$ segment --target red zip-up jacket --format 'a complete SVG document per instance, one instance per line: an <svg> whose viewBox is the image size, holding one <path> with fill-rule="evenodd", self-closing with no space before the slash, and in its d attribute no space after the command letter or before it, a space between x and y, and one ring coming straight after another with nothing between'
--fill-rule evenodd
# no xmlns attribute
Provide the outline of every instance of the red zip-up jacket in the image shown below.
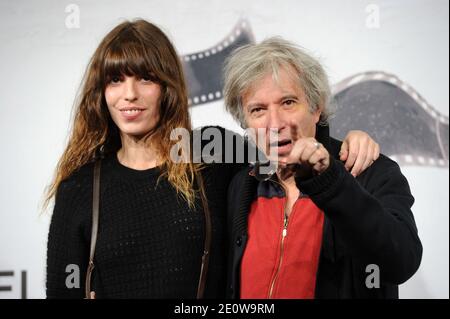
<svg viewBox="0 0 450 319"><path fill-rule="evenodd" d="M296 179L297 188L309 197L324 214L323 233L314 296L316 298L398 298L398 285L409 279L419 268L422 255L422 247L418 234L411 208L414 201L407 180L402 174L397 163L382 155L362 174L354 178L338 160L341 142L330 138L328 127L318 127L316 139L325 146L331 155L329 168L320 175L303 180ZM233 179L230 185L228 195L228 230L229 246L227 292L227 298L240 298L241 270L244 253L249 242L249 214L257 193L258 181L249 175L250 167L240 171ZM374 264L379 267L380 283L379 288L374 288L366 284L368 266Z"/></svg>
<svg viewBox="0 0 450 319"><path fill-rule="evenodd" d="M248 220L248 242L242 259L240 295L242 299L269 298L289 298L310 299L314 298L316 278L321 247L323 222L324 218L323 212L306 196L301 195L293 205L290 215L286 216L286 198L284 192L280 186L271 181L260 182L258 189L258 195L252 205Z"/></svg>

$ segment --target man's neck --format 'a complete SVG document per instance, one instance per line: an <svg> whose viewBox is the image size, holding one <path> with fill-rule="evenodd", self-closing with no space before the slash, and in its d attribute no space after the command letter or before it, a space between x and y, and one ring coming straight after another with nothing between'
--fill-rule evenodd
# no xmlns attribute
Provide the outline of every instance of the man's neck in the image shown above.
<svg viewBox="0 0 450 319"><path fill-rule="evenodd" d="M293 207L300 195L300 192L296 185L294 177L294 175L287 176L283 176L283 179L278 175L280 181L285 191L286 195L286 207L285 212L288 217L289 217Z"/></svg>

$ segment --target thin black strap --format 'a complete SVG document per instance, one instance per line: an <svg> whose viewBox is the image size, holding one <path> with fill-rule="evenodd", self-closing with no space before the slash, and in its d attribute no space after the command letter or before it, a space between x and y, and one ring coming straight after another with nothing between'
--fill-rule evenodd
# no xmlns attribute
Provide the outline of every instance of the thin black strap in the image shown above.
<svg viewBox="0 0 450 319"><path fill-rule="evenodd" d="M90 254L88 267L86 276L85 291L85 299L91 299L91 280L92 274L94 267L94 261L95 250L97 238L99 218L100 189L100 176L101 160L96 160L94 168L93 193L92 219L92 230L91 235Z"/></svg>
<svg viewBox="0 0 450 319"><path fill-rule="evenodd" d="M198 186L199 185L202 204L205 216L205 236L204 249L203 253L198 286L197 293L197 299L203 298L205 288L209 262L209 258L211 246L212 230L211 217L203 183L203 178L199 172L197 175Z"/></svg>

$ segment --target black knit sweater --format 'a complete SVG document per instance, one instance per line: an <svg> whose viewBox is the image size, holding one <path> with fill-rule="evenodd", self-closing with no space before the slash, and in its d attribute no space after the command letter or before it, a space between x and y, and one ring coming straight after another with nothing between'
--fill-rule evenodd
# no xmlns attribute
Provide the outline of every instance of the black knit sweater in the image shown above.
<svg viewBox="0 0 450 319"><path fill-rule="evenodd" d="M93 288L96 292L97 298L195 298L198 283L204 240L204 215L200 198L197 202L197 208L193 210L177 195L175 190L164 177L157 182L162 170L156 168L140 171L127 168L120 163L115 153L102 160L101 178L99 231L96 250ZM48 298L84 298L84 283L89 256L90 234L91 236L93 164L86 164L58 187L48 240L46 292ZM224 297L225 293L226 276L225 247L226 199L227 187L234 173L239 167L229 164L214 164L206 167L202 172L211 213L213 229L212 238L212 246L205 294L206 298ZM66 278L75 272L65 268L71 264L79 266L80 272L79 288L66 288Z"/></svg>

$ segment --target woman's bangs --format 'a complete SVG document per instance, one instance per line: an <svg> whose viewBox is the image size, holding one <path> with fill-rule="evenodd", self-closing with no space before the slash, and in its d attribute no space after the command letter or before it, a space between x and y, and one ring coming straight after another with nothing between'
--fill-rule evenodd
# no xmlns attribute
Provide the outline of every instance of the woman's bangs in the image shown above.
<svg viewBox="0 0 450 319"><path fill-rule="evenodd" d="M146 58L147 53L143 47L137 43L133 42L128 42L124 43L116 43L112 45L110 50L107 51L104 59L103 70L103 78L105 86L115 77L119 77L124 75L129 76L137 76L141 78L147 77L154 78L155 76Z"/></svg>

